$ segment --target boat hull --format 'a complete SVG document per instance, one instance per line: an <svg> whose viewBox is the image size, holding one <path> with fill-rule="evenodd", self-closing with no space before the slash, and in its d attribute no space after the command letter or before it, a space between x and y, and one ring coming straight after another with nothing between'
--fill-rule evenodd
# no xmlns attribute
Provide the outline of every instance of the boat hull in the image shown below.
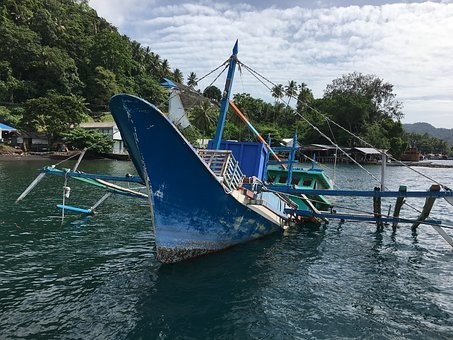
<svg viewBox="0 0 453 340"><path fill-rule="evenodd" d="M140 176L148 183L150 190L150 205L152 209L157 253L159 260L166 263L178 261L216 251L272 233L280 229L281 220L268 217L274 213L266 214L258 211L225 190L219 180L198 155L189 143L166 117L156 107L142 99L128 95L115 95L110 102L110 109L121 133L128 146L131 158Z"/></svg>

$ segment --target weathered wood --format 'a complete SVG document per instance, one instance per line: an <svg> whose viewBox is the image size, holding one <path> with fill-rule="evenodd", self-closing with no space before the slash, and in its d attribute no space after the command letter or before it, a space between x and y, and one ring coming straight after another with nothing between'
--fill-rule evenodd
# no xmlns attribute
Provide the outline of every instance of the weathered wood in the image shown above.
<svg viewBox="0 0 453 340"><path fill-rule="evenodd" d="M407 190L407 187L405 186L400 186L399 188L399 192L403 193L401 194L403 195L397 198L394 210L393 215L394 218L398 218L403 204L404 202L404 194ZM398 221L394 221L392 225L393 231L396 231L397 225L398 225Z"/></svg>
<svg viewBox="0 0 453 340"><path fill-rule="evenodd" d="M383 228L382 216L381 209L381 197L376 195L376 196L373 197L373 208L374 216L376 220L376 224L379 230L382 230ZM379 187L375 187L374 189L375 193L376 191L380 191L380 189Z"/></svg>
<svg viewBox="0 0 453 340"><path fill-rule="evenodd" d="M412 230L415 231L422 221L424 221L429 215L433 205L436 199L436 197L427 197L425 201L425 203L421 213L417 219L417 223L416 221L412 226ZM439 192L440 190L440 185L436 184L434 184L430 187L429 191L434 192Z"/></svg>

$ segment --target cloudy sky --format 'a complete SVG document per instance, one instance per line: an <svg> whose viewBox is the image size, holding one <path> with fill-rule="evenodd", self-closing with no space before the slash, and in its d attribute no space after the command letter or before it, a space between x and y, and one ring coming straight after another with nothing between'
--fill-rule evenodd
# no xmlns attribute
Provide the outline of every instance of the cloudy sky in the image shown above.
<svg viewBox="0 0 453 340"><path fill-rule="evenodd" d="M201 77L221 64L228 58L235 40L239 39L239 60L275 83L287 84L289 80L307 84L316 97L322 97L326 85L345 74L356 71L365 74L372 74L394 85L394 92L403 103L404 123L426 121L437 127L453 128L453 0L429 2L415 1L342 0L338 1L276 0L248 0L212 1L180 0L90 0L90 4L100 15L117 27L120 32L139 42L169 61L172 68L179 68L186 78L191 71ZM245 92L268 101L273 101L268 90L247 72L236 74L234 92ZM199 83L199 88L203 89L215 79L214 75ZM215 85L223 90L223 79L219 78Z"/></svg>

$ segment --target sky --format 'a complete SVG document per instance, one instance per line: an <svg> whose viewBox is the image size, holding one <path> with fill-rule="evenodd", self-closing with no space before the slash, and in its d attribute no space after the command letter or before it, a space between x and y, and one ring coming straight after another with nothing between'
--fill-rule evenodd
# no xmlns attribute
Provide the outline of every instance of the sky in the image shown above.
<svg viewBox="0 0 453 340"><path fill-rule="evenodd" d="M190 72L195 72L199 79L222 64L230 56L235 40L239 41L239 60L274 83L287 85L290 80L306 84L313 92L316 99L322 97L326 86L343 75L355 72L374 75L393 85L393 92L403 104L403 123L427 122L436 127L453 128L453 0L428 2L422 1L360 1L254 0L207 1L183 0L90 0L89 4L101 16L118 28L119 32L140 43L169 61L171 69L180 68L186 80ZM246 93L269 102L274 101L268 89L255 79L250 73L244 70L236 73L233 93ZM199 82L198 88L202 90L213 82L219 71ZM212 83L223 90L224 76Z"/></svg>

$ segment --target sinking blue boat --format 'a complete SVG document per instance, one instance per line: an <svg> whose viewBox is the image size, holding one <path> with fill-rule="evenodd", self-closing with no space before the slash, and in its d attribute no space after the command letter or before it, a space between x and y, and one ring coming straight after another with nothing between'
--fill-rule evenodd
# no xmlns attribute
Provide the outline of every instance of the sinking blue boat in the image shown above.
<svg viewBox="0 0 453 340"><path fill-rule="evenodd" d="M82 214L92 214L111 194L119 194L148 200L152 218L150 222L154 229L157 257L161 262L172 263L210 253L271 234L295 224L316 220L326 222L330 219L365 221L374 221L380 231L385 223L391 222L395 233L398 223L412 223L413 233L420 224L430 225L453 247L453 239L442 229L452 227L435 220L427 220L436 198L444 198L453 206L453 191L445 185L435 182L428 191L408 191L404 185L397 191L384 191L385 160L383 163L381 185L373 190L331 190L330 182L320 169L304 169L295 167L296 134L291 148L281 148L280 151L289 151L288 161L281 160L245 118L243 120L259 138L259 143L223 141L222 137L227 110L229 105L241 116L239 109L229 100L237 59L237 41L229 62L228 75L222 99L216 133L208 149L195 150L168 118L152 104L140 98L125 94L115 95L110 101L110 109L125 142L138 175L115 176L85 173L77 171L86 149L82 150L73 169L57 169L53 166L43 168L35 179L15 201L20 202L47 174L64 177L62 204L56 206L61 209L62 224L66 211ZM88 209L66 204L70 191L68 184L69 177L105 191L104 195ZM373 213L339 213L324 196L346 196L369 197L373 199ZM407 197L425 198L425 203L417 219L398 217ZM396 197L395 207L392 215L381 213L381 197ZM145 185L148 194L117 185L111 181ZM270 152L279 164L276 169L268 159Z"/></svg>
<svg viewBox="0 0 453 340"><path fill-rule="evenodd" d="M149 197L156 243L157 256L160 261L166 263L175 262L213 252L267 235L282 229L289 223L289 216L284 210L295 208L294 204L285 196L278 193L262 190L261 179L265 171L263 150L257 142L250 152L250 143L238 143L235 148L249 153L245 160L249 166L251 162L258 165L244 174L239 161L235 158L232 150L221 150L221 138L236 59L237 42L231 57L225 93L221 103L221 111L216 136L213 142L213 150L196 150L160 110L150 103L140 98L125 94L116 95L110 100L109 108L128 147L131 159L137 170L149 189ZM243 188L245 181L250 189ZM252 189L260 186L260 191ZM251 159L254 153L255 159Z"/></svg>

